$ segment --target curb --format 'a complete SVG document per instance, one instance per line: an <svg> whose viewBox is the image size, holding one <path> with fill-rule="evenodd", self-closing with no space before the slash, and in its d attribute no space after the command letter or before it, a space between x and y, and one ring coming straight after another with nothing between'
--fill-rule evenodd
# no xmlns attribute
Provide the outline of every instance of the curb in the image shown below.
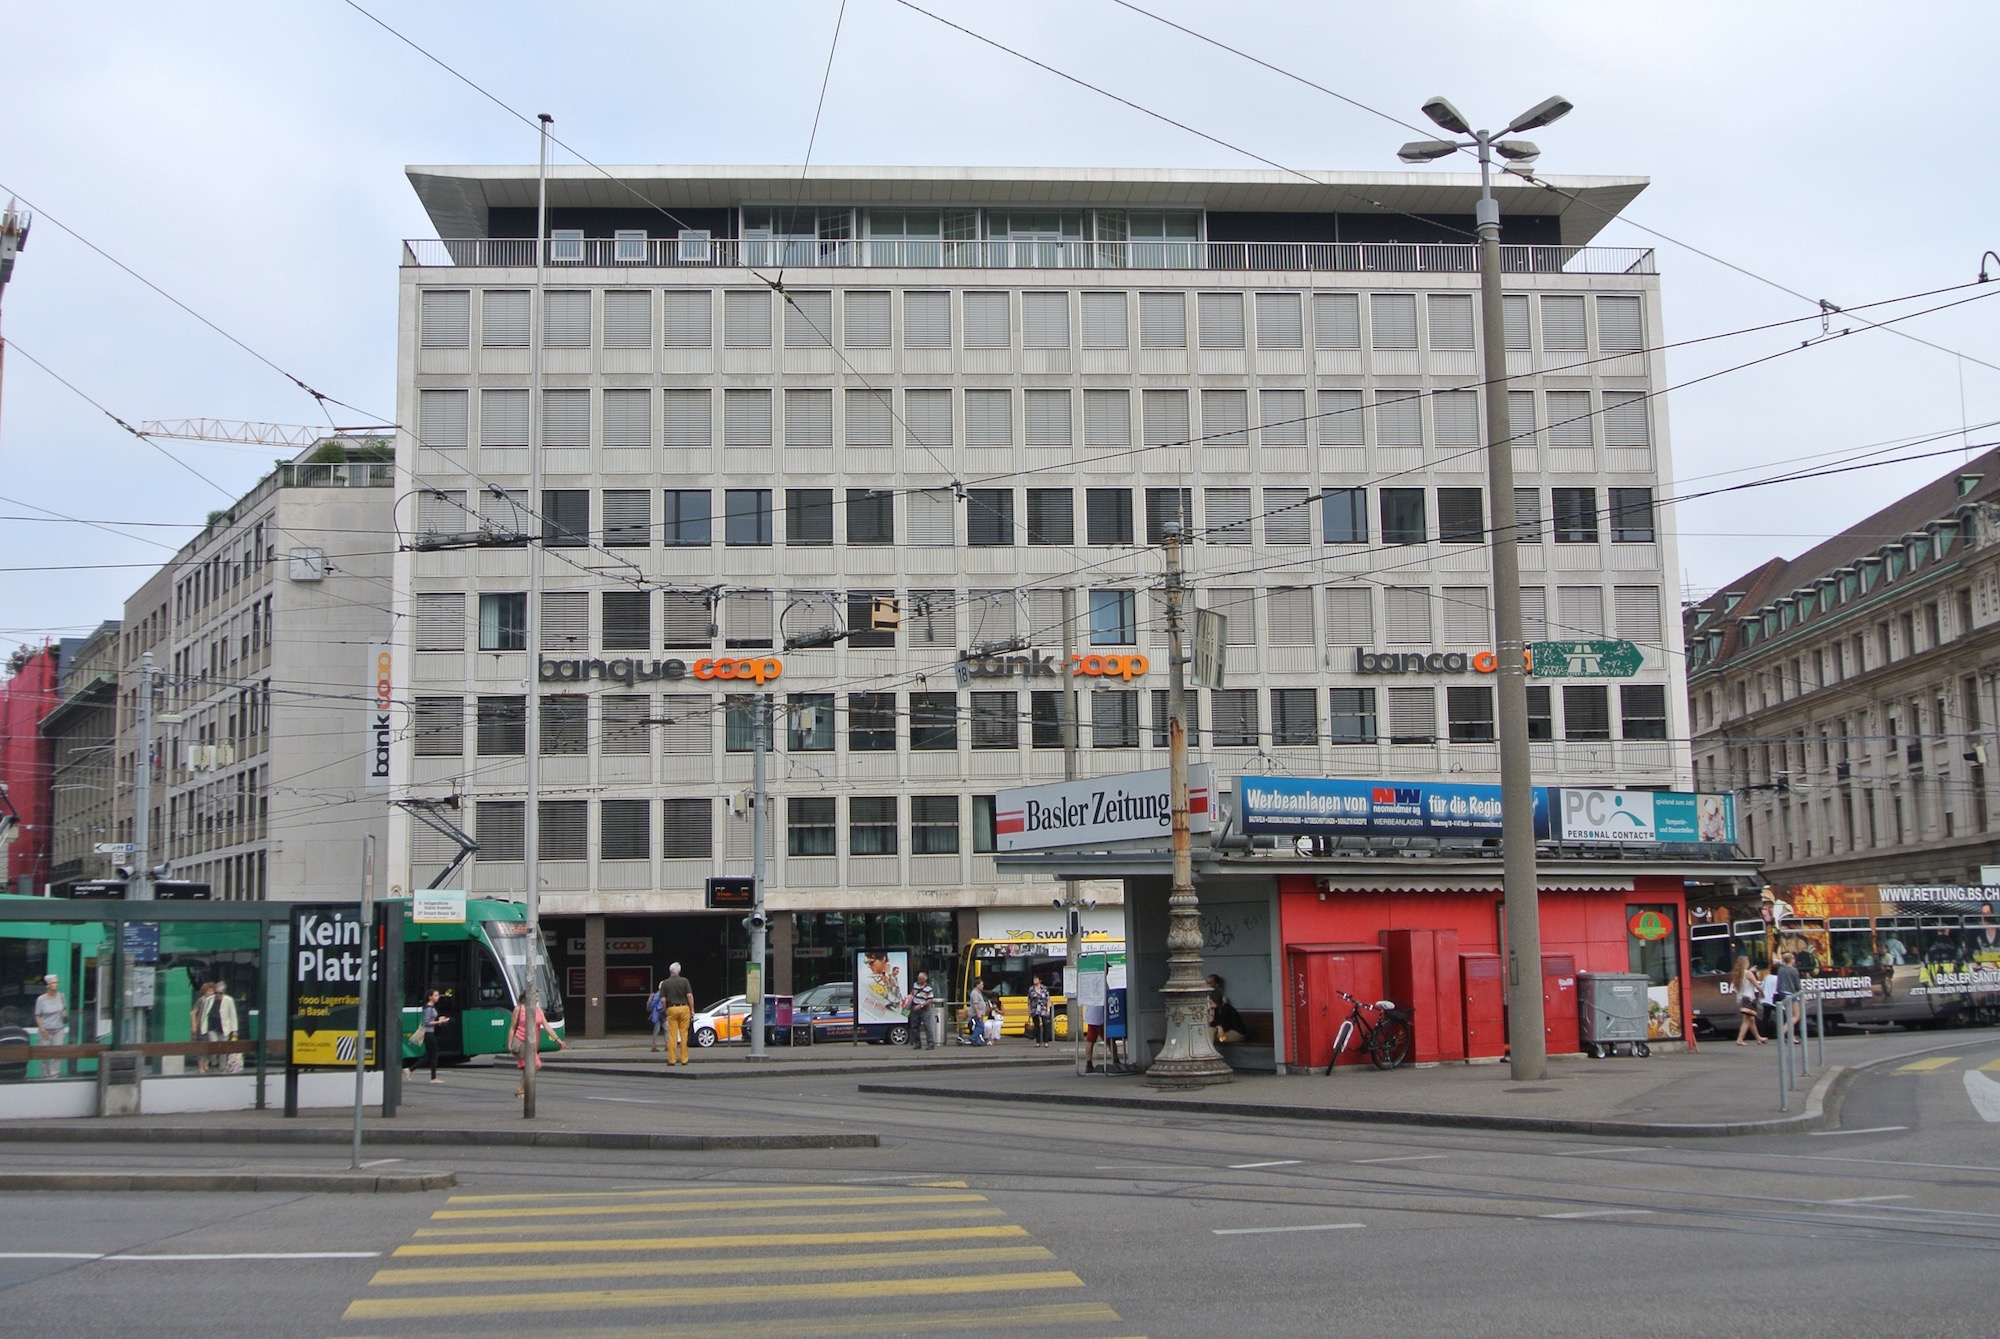
<svg viewBox="0 0 2000 1339"><path fill-rule="evenodd" d="M1170 1098L1157 1099L1084 1094L1029 1094L979 1091L890 1084L861 1084L858 1091L875 1094L1066 1106L1086 1106L1287 1120L1477 1129L1619 1137L1707 1137L1806 1132L1834 1125L1845 1088L1859 1070L1832 1065L1815 1083L1800 1114L1764 1120L1679 1124L1460 1113L1295 1106L1275 1103L1236 1103Z"/></svg>
<svg viewBox="0 0 2000 1339"><path fill-rule="evenodd" d="M450 1172L359 1175L296 1173L168 1173L40 1172L36 1173L0 1173L0 1191L114 1191L341 1193L410 1193L456 1188L458 1179Z"/></svg>
<svg viewBox="0 0 2000 1339"><path fill-rule="evenodd" d="M784 1062L738 1068L711 1068L651 1066L638 1061L628 1064L579 1061L545 1065L544 1074L555 1072L628 1077L646 1077L672 1081L826 1077L936 1071L940 1070L1011 1069L1073 1064L1067 1059L1009 1058L1000 1059L857 1063L818 1066L805 1062Z"/></svg>
<svg viewBox="0 0 2000 1339"><path fill-rule="evenodd" d="M879 1134L683 1135L632 1132L370 1127L363 1136L369 1146L472 1146L657 1151L799 1150L880 1147ZM0 1142L322 1145L349 1145L353 1139L351 1129L296 1127L124 1126L69 1123L0 1124ZM10 1186L0 1178L0 1190Z"/></svg>

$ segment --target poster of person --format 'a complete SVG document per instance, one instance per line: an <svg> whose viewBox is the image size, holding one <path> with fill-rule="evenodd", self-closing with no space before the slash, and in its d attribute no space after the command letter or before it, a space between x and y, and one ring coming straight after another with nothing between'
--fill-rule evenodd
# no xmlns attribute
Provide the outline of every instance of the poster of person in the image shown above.
<svg viewBox="0 0 2000 1339"><path fill-rule="evenodd" d="M865 951L857 954L856 1026L905 1022L903 1003L909 977L907 951Z"/></svg>

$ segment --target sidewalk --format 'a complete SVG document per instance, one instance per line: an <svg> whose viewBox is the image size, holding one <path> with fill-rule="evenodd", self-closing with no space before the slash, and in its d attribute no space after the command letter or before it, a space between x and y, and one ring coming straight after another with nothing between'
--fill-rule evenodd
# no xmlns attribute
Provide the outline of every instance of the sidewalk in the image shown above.
<svg viewBox="0 0 2000 1339"><path fill-rule="evenodd" d="M1697 1052L1656 1052L1650 1059L1551 1057L1544 1081L1517 1084L1505 1064L1448 1064L1383 1072L1367 1067L1343 1067L1335 1074L1240 1074L1233 1082L1195 1091L1155 1091L1142 1076L1076 1075L1046 1071L994 1079L958 1074L948 1086L903 1082L863 1083L866 1093L1060 1105L1079 1105L1274 1118L1652 1137L1789 1133L1836 1127L1843 1090L1862 1069L1937 1051L1962 1051L2000 1045L2000 1031L1954 1034L1888 1034L1826 1038L1824 1061L1794 1087L1788 1112L1779 1111L1777 1046L1738 1048L1731 1041L1708 1042Z"/></svg>
<svg viewBox="0 0 2000 1339"><path fill-rule="evenodd" d="M653 1052L643 1033L596 1039L572 1038L565 1050L544 1053L545 1067L577 1072L684 1080L782 1076L813 1077L988 1069L1072 1065L1065 1043L1037 1051L1025 1039L1009 1037L994 1046L978 1047L956 1044L948 1038L945 1045L930 1049L841 1041L802 1046L769 1045L762 1061L752 1061L747 1043L726 1043L707 1048L690 1048L690 1064L668 1067L664 1050Z"/></svg>

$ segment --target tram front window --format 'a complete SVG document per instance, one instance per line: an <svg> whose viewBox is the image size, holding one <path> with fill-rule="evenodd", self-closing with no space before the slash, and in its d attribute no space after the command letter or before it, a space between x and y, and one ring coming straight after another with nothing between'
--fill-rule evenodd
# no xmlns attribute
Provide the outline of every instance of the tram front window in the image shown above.
<svg viewBox="0 0 2000 1339"><path fill-rule="evenodd" d="M515 922L488 921L484 926L489 942L506 977L504 989L489 985L486 970L482 970L479 986L482 1007L512 1008L521 995L525 982L525 964L527 941L526 926ZM560 1022L563 1016L562 997L552 970L545 940L538 945L536 982L538 1003L549 1021ZM488 1004L488 994L496 994L500 997Z"/></svg>

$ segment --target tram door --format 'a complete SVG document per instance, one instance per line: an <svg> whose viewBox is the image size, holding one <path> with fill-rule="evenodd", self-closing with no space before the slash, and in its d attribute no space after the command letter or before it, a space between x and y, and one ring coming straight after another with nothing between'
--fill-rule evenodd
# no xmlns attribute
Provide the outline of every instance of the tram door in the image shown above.
<svg viewBox="0 0 2000 1339"><path fill-rule="evenodd" d="M463 1009L472 996L467 984L472 945L462 942L423 942L408 944L405 951L404 980L406 1006L421 1009L429 991L434 989L440 992L439 1012L448 1020L437 1030L440 1055L464 1055L462 1024Z"/></svg>

